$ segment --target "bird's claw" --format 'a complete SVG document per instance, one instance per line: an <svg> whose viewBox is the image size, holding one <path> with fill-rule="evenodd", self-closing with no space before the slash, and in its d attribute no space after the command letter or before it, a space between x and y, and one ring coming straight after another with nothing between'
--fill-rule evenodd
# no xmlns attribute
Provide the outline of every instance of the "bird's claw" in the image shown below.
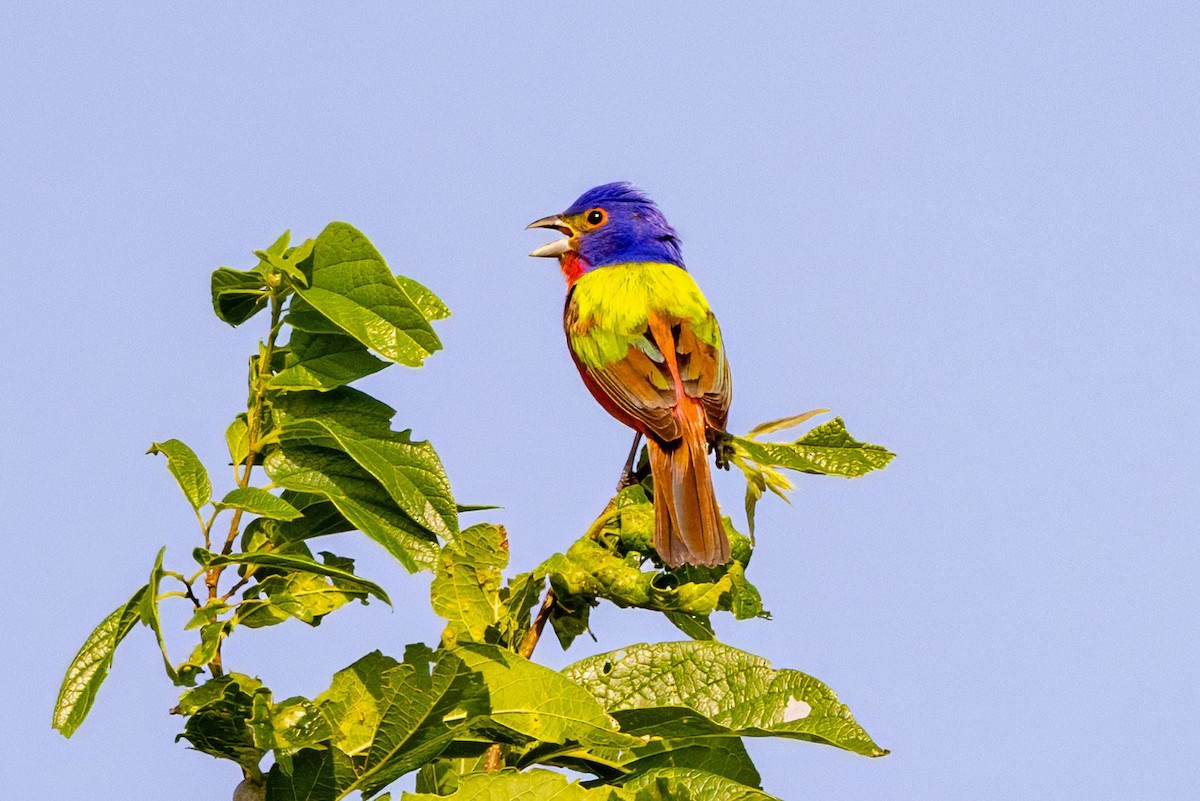
<svg viewBox="0 0 1200 801"><path fill-rule="evenodd" d="M733 437L725 431L719 431L713 433L709 442L709 452L714 454L716 466L720 469L725 470L729 470L734 452Z"/></svg>

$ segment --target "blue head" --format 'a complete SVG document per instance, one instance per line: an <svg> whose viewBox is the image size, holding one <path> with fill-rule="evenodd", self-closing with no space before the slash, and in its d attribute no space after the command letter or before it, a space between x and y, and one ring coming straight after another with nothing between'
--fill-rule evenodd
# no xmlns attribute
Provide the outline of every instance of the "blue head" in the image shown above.
<svg viewBox="0 0 1200 801"><path fill-rule="evenodd" d="M617 264L635 262L663 262L683 267L679 237L652 200L629 183L619 182L599 186L584 192L564 213L540 219L528 226L553 228L567 234L568 239L555 241L533 252L533 256L557 256L567 260L574 253L584 264L579 265L582 271Z"/></svg>

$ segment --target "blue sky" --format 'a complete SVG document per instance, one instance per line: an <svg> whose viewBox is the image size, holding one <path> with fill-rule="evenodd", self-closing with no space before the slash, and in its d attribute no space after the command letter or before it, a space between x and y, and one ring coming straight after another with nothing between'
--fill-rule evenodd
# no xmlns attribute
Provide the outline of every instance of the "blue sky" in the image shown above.
<svg viewBox="0 0 1200 801"><path fill-rule="evenodd" d="M856 434L900 454L887 472L852 482L801 476L793 507L766 501L759 514L759 549L750 572L775 620L716 624L723 640L827 681L891 755L875 761L801 742L751 742L766 788L782 798L953 799L1184 797L1198 784L1197 587L1200 138L1200 17L1192 4L840 4L836 5L646 3L483 5L51 3L7 3L0 12L0 236L5 292L0 481L8 554L0 683L9 734L0 758L12 797L226 798L237 778L226 765L174 744L173 693L145 629L129 636L89 721L69 743L47 725L61 673L88 630L144 580L158 546L181 564L194 544L188 511L148 443L176 436L221 465L224 427L243 399L244 364L258 332L230 329L212 316L206 292L212 268L246 265L285 228L309 237L334 218L360 226L397 269L436 289L455 313L439 330L447 347L418 372L394 368L368 384L441 453L461 502L502 504L518 569L566 546L604 504L629 440L579 384L561 338L562 281L551 263L524 257L546 237L522 228L600 182L631 179L655 197L683 237L685 259L722 321L735 381L732 430L817 406L833 408ZM340 612L317 629L288 625L233 637L226 663L262 676L279 697L320 692L330 673L364 652L439 636L426 604L427 578L409 578L379 550L347 538L339 543L398 603ZM652 615L604 610L576 656L677 635ZM718 495L736 516L741 486L721 475ZM573 661L548 640L537 657L557 667Z"/></svg>

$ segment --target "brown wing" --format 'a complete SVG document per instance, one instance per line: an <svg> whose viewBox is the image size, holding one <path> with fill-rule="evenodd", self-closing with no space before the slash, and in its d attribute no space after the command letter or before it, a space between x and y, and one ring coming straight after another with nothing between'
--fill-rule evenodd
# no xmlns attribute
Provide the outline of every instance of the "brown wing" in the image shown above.
<svg viewBox="0 0 1200 801"><path fill-rule="evenodd" d="M709 345L698 338L687 321L674 318L652 317L645 330L634 338L625 356L600 368L593 368L583 364L572 354L586 386L609 413L631 427L666 443L676 442L684 433L675 412L681 395L697 399L704 409L707 426L711 429L724 430L731 396L731 384L728 365L721 347ZM568 331L578 322L575 309L569 297L563 322Z"/></svg>

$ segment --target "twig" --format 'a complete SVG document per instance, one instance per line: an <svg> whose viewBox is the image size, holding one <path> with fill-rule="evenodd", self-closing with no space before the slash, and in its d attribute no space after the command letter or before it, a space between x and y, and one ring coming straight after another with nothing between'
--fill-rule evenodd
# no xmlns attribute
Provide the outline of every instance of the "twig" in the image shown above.
<svg viewBox="0 0 1200 801"><path fill-rule="evenodd" d="M519 654L526 659L530 659L543 632L551 611L556 601L556 597L552 588L547 588L541 605L535 617L518 650Z"/></svg>

